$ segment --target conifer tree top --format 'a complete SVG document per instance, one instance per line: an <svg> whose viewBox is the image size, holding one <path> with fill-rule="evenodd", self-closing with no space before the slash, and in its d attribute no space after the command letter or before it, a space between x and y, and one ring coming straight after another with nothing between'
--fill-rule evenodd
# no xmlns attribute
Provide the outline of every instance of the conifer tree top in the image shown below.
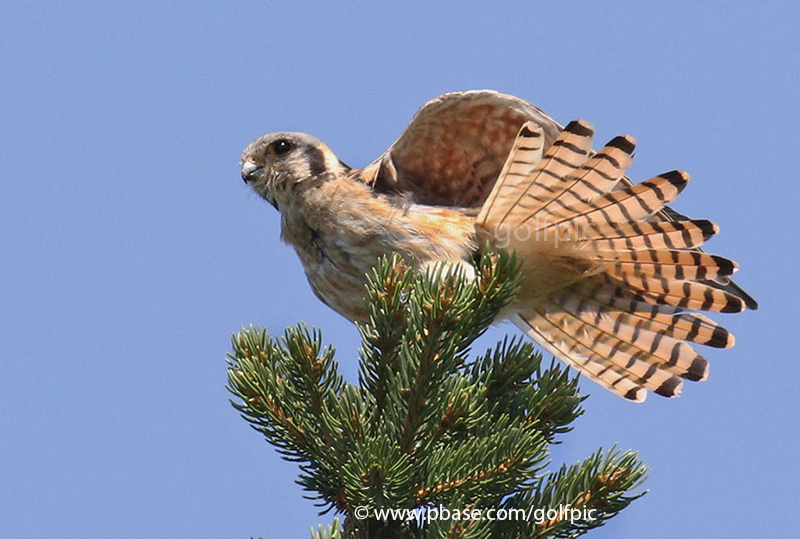
<svg viewBox="0 0 800 539"><path fill-rule="evenodd" d="M333 348L323 346L321 333L302 324L286 330L281 338L271 337L266 330L252 327L233 336L233 351L229 356L229 388L235 397L232 405L288 460L300 463L299 482L325 512L332 510L344 517L343 525L314 531L315 537L572 537L603 524L643 493L631 494L643 481L645 468L634 453L600 449L582 462L548 472L548 445L560 442L582 410L576 378L556 363L542 368L542 357L527 343L507 338L481 356L470 359L470 346L514 295L518 281L516 260L503 254L487 254L475 263L476 279L467 279L457 270L444 268L424 273L415 272L399 257L383 260L370 279L367 301L370 322L359 327L362 338L358 384L346 383L339 374ZM492 515L527 514L528 519L485 519L491 509ZM388 519L383 510L412 511Z"/></svg>

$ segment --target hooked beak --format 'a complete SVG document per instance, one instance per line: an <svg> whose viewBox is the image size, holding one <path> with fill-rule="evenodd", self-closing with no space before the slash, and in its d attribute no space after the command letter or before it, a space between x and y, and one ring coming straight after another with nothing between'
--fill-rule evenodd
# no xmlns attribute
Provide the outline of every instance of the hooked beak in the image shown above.
<svg viewBox="0 0 800 539"><path fill-rule="evenodd" d="M241 167L241 175L244 182L247 183L255 179L259 172L263 169L263 165L259 165L252 161L246 159Z"/></svg>

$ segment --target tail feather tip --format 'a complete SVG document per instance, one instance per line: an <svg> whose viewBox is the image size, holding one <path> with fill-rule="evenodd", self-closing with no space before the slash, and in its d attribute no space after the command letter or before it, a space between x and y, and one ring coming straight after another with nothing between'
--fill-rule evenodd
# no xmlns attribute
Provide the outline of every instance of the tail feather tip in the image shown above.
<svg viewBox="0 0 800 539"><path fill-rule="evenodd" d="M573 133L577 135L586 137L593 136L594 132L593 126L588 122L584 120L573 120L566 126L564 130L568 132Z"/></svg>
<svg viewBox="0 0 800 539"><path fill-rule="evenodd" d="M632 155L636 146L636 142L634 138L630 136L622 135L624 136L618 136L614 138L606 144L606 146L613 147L618 149L630 155Z"/></svg>

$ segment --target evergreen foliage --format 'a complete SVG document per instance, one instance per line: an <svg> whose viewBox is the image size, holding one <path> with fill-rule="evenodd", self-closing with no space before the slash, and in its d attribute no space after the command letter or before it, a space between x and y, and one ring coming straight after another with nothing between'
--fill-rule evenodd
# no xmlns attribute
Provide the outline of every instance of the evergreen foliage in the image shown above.
<svg viewBox="0 0 800 539"><path fill-rule="evenodd" d="M299 483L324 510L344 515L344 523L312 531L313 538L482 538L575 537L607 521L643 493L630 493L642 483L646 469L633 452L599 450L582 462L547 472L548 447L559 439L582 412L576 377L559 364L541 367L542 358L528 342L508 338L476 360L470 360L470 346L512 298L518 286L518 266L513 256L486 253L475 265L476 279L466 279L458 269L443 268L416 273L398 256L382 261L371 277L367 299L371 322L359 326L362 342L358 385L346 383L337 371L333 348L323 347L321 334L302 325L287 329L281 338L271 338L266 330L252 327L233 337L233 353L229 355L229 389L236 397L234 407L288 460L300 463ZM418 510L408 519L376 518L375 510ZM502 519L520 508L529 516Z"/></svg>

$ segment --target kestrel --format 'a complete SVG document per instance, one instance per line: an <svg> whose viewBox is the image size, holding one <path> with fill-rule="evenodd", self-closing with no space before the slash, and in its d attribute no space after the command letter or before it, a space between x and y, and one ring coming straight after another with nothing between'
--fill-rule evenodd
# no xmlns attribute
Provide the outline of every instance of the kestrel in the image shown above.
<svg viewBox="0 0 800 539"><path fill-rule="evenodd" d="M519 98L490 91L447 93L428 102L415 115L406 129L384 154L362 170L348 167L320 140L306 134L286 132L263 135L248 146L241 157L242 179L281 213L281 237L295 248L313 290L322 301L351 321L368 321L364 303L366 277L381 256L397 252L420 266L441 262L469 267L477 251L488 241L494 248L515 251L521 261L522 285L519 294L500 316L513 322L542 347L584 375L626 399L642 403L649 390L668 397L679 395L684 380L701 381L708 376L708 363L689 343L727 349L735 340L727 330L696 311L735 312L757 308L756 302L729 278L738 266L728 259L703 252L698 248L719 230L711 221L690 219L664 206L682 191L690 177L675 170L635 185L625 176L636 143L630 136L617 136L596 153L592 149L593 127L584 121L573 121L564 128L537 107Z"/></svg>

